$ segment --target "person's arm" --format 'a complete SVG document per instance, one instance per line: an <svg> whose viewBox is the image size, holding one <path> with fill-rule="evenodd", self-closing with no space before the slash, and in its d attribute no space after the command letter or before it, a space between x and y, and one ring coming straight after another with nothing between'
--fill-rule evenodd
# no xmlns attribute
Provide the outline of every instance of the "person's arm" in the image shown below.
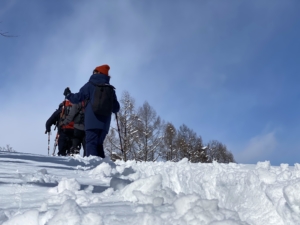
<svg viewBox="0 0 300 225"><path fill-rule="evenodd" d="M50 117L46 122L46 130L45 134L46 133L51 131L51 126L56 124L56 123L59 119L61 110L59 109L57 109Z"/></svg>
<svg viewBox="0 0 300 225"><path fill-rule="evenodd" d="M71 93L66 96L66 97L71 103L76 104L77 104L84 100L88 100L90 98L89 94L90 84L88 83L86 83L80 90L78 93Z"/></svg>

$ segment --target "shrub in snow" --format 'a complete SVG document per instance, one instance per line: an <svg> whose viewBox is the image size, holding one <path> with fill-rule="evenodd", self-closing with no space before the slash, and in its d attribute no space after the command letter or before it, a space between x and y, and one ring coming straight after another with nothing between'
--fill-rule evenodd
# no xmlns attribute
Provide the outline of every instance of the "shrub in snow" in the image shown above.
<svg viewBox="0 0 300 225"><path fill-rule="evenodd" d="M0 151L14 152L16 151L11 147L11 146L7 144L6 147L0 147Z"/></svg>

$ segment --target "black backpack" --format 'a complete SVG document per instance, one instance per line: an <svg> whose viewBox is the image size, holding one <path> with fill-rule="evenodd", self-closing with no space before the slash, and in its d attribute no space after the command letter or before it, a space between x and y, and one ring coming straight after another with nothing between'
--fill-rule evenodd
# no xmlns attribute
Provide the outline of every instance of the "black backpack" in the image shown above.
<svg viewBox="0 0 300 225"><path fill-rule="evenodd" d="M93 111L96 116L110 116L112 112L115 95L115 87L109 84L96 84L92 82L89 83L92 83L95 87L94 95L91 100L91 102Z"/></svg>

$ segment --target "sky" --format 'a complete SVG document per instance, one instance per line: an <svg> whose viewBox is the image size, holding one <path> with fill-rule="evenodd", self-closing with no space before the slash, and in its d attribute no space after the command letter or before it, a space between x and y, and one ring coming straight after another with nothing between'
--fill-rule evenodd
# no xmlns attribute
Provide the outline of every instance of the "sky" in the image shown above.
<svg viewBox="0 0 300 225"><path fill-rule="evenodd" d="M300 221L299 195L300 181L300 163L293 166L286 164L274 166L268 161L249 164L191 163L186 159L176 162L151 162L119 161L113 162L108 158L103 159L99 157L91 156L82 158L79 154L73 157L56 157L26 153L9 153L0 151L0 221L2 225L131 225L263 225L298 225Z"/></svg>
<svg viewBox="0 0 300 225"><path fill-rule="evenodd" d="M177 129L184 124L201 136L205 144L214 139L223 143L239 163L252 163L268 160L275 165L282 163L292 164L299 162L300 109L297 103L300 96L298 85L300 79L299 46L300 30L300 1L265 0L243 1L238 0L218 1L213 0L201 1L104 1L39 1L1 0L0 5L0 30L17 37L8 38L0 36L0 105L0 146L10 145L17 151L24 150L33 153L47 154L47 138L44 133L46 121L64 99L63 91L68 86L74 94L87 82L95 67L104 64L110 64L111 82L116 88L118 98L121 98L123 92L128 91L140 107L146 100L164 121L173 123Z"/></svg>

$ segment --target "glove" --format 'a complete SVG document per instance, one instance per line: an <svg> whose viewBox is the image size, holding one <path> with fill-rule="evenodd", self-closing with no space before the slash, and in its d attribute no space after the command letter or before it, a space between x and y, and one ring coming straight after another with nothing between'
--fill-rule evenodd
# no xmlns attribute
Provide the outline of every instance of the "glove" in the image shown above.
<svg viewBox="0 0 300 225"><path fill-rule="evenodd" d="M68 86L64 91L63 95L66 97L70 94L71 94L71 92Z"/></svg>

